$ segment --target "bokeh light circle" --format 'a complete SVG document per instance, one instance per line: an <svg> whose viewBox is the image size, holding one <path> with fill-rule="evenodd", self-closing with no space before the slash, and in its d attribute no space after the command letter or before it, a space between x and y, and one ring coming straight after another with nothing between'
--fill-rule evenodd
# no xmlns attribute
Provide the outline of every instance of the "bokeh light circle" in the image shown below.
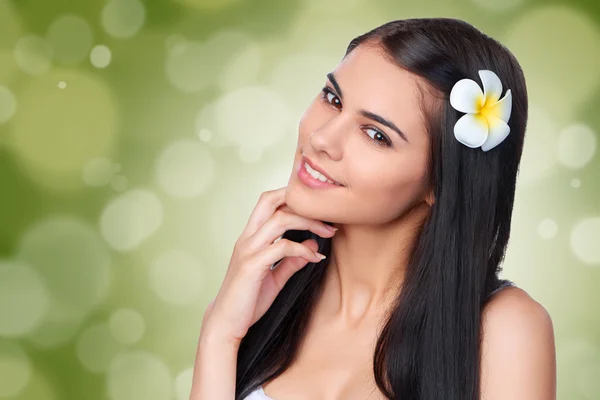
<svg viewBox="0 0 600 400"><path fill-rule="evenodd" d="M89 160L96 157L105 157L113 151L118 128L118 115L115 98L109 87L97 75L70 69L53 69L52 73L28 79L23 88L17 95L19 102L19 112L12 118L12 130L8 132L7 143L16 154L19 162L39 184L54 191L67 191L85 187L81 177L81 171ZM69 82L69 88L64 90L57 89L56 82Z"/></svg>
<svg viewBox="0 0 600 400"><path fill-rule="evenodd" d="M199 299L203 292L205 287L205 274L202 265L192 256L182 251L176 250L171 250L160 255L151 265L149 271L149 276L150 286L153 290L163 301L176 305L185 305L190 304Z"/></svg>
<svg viewBox="0 0 600 400"><path fill-rule="evenodd" d="M139 246L142 242L151 236L160 226L163 220L163 207L158 197L152 192L146 189L136 188L119 195L111 200L106 206L103 211L100 218L100 230L105 240L112 248L123 252L132 250Z"/></svg>
<svg viewBox="0 0 600 400"><path fill-rule="evenodd" d="M93 36L92 31L87 21L82 18L75 15L65 15L57 19L50 25L47 35L47 39L53 50L53 58L58 61L69 64L77 63L85 59L93 42Z"/></svg>
<svg viewBox="0 0 600 400"><path fill-rule="evenodd" d="M7 398L15 396L22 392L30 381L32 373L31 368L31 363L28 356L22 348L17 343L4 339L0 339L0 398Z"/></svg>
<svg viewBox="0 0 600 400"><path fill-rule="evenodd" d="M172 377L170 371L163 361L154 355L144 351L138 350L124 353L115 358L111 364L107 376L107 389L110 400L163 400L172 398Z"/></svg>
<svg viewBox="0 0 600 400"><path fill-rule="evenodd" d="M588 126L584 124L574 124L562 130L557 145L557 153L559 162L568 168L575 169L584 167L593 157L596 151L597 143L596 136L593 130Z"/></svg>
<svg viewBox="0 0 600 400"><path fill-rule="evenodd" d="M573 188L579 188L581 186L581 182L580 179L575 178L573 179L572 179L570 183Z"/></svg>
<svg viewBox="0 0 600 400"><path fill-rule="evenodd" d="M211 155L206 146L196 140L190 139L181 139L169 145L162 153L157 161L156 172L158 182L165 192L175 197L190 198L196 197L202 195L207 189L213 181L215 173L215 163Z"/></svg>
<svg viewBox="0 0 600 400"><path fill-rule="evenodd" d="M110 0L102 10L101 18L101 22L106 32L110 35L116 38L128 38L133 36L139 32L144 23L146 15L146 11L143 3L138 0Z"/></svg>
<svg viewBox="0 0 600 400"><path fill-rule="evenodd" d="M137 343L143 335L145 330L145 321L141 314L135 310L126 308L123 308L116 311L111 315L109 323L110 330L112 335L115 339L118 342L125 345L131 345Z"/></svg>
<svg viewBox="0 0 600 400"><path fill-rule="evenodd" d="M112 55L110 50L107 46L103 45L96 45L92 50L90 54L90 61L93 66L97 68L104 68L106 67L111 63Z"/></svg>
<svg viewBox="0 0 600 400"><path fill-rule="evenodd" d="M111 279L111 259L108 249L95 230L86 222L75 217L66 215L51 215L37 223L25 232L18 247L17 258L34 268L43 278L50 297L49 319L60 320L67 324L81 319L93 308L101 303L105 298L109 288ZM44 324L39 328L45 330Z"/></svg>
<svg viewBox="0 0 600 400"><path fill-rule="evenodd" d="M200 129L200 131L198 132L198 136L202 142L208 142L211 140L212 136L212 131L204 128L205 129Z"/></svg>
<svg viewBox="0 0 600 400"><path fill-rule="evenodd" d="M17 108L17 102L15 97L13 93L9 89L4 86L0 86L0 125L10 120L15 113Z"/></svg>
<svg viewBox="0 0 600 400"><path fill-rule="evenodd" d="M31 331L40 324L47 310L49 301L49 295L42 279L38 273L23 262L0 261L0 335L13 337L20 336Z"/></svg>
<svg viewBox="0 0 600 400"><path fill-rule="evenodd" d="M598 238L600 238L600 217L593 217L584 219L576 223L572 229L570 239L571 248L575 255L582 261L587 264L600 264L600 247L598 244Z"/></svg>

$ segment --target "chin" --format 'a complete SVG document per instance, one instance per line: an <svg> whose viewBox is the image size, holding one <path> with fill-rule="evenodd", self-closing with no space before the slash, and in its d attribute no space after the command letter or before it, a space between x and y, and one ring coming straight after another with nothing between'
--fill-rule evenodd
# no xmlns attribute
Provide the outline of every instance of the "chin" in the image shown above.
<svg viewBox="0 0 600 400"><path fill-rule="evenodd" d="M296 187L296 183L291 183L291 181L286 190L285 197L285 204L289 207L298 215L308 218L323 221L331 221L332 215L323 206L318 203L316 199L306 192L302 191L302 188Z"/></svg>

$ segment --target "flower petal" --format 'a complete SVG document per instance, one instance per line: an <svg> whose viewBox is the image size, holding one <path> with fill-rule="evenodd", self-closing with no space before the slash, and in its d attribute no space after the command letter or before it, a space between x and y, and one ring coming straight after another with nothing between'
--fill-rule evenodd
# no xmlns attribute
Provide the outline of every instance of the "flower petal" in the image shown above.
<svg viewBox="0 0 600 400"><path fill-rule="evenodd" d="M499 78L493 71L487 70L479 70L479 75L483 84L484 90L484 98L487 105L497 102L500 97L502 93L502 86L501 82Z"/></svg>
<svg viewBox="0 0 600 400"><path fill-rule="evenodd" d="M463 144L469 147L474 148L481 146L486 140L488 136L488 124L485 118L477 114L466 114L457 121L454 127L454 134L456 139Z"/></svg>
<svg viewBox="0 0 600 400"><path fill-rule="evenodd" d="M487 151L493 148L503 141L507 137L510 132L510 127L502 119L491 116L488 116L487 118L489 129L489 133L485 142L481 146L483 151Z"/></svg>
<svg viewBox="0 0 600 400"><path fill-rule="evenodd" d="M451 91L450 96L450 103L455 110L465 113L474 113L479 112L480 108L483 104L483 92L477 83L470 79L462 79L456 82Z"/></svg>
<svg viewBox="0 0 600 400"><path fill-rule="evenodd" d="M490 116L501 119L506 123L508 123L511 114L512 104L512 94L509 88L503 98L494 104L488 107L482 111L486 116Z"/></svg>

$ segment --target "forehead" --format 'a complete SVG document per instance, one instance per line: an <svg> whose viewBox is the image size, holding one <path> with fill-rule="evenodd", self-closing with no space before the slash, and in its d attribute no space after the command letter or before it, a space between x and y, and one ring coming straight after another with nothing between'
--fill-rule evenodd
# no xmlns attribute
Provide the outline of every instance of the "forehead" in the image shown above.
<svg viewBox="0 0 600 400"><path fill-rule="evenodd" d="M426 133L423 121L420 100L422 95L419 86L420 78L387 59L383 54L383 50L370 46L359 45L341 61L333 73L339 84L342 91L344 108L353 110L364 109L380 115L396 124L405 134L412 144Z"/></svg>

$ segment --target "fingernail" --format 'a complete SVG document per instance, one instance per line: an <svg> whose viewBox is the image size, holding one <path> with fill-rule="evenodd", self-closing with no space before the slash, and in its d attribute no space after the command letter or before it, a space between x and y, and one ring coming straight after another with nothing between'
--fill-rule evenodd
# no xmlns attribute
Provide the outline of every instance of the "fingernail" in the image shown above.
<svg viewBox="0 0 600 400"><path fill-rule="evenodd" d="M338 228L325 224L326 227L330 230L334 232L338 230Z"/></svg>
<svg viewBox="0 0 600 400"><path fill-rule="evenodd" d="M321 259L321 260L326 258L326 256L316 251L314 251L315 255Z"/></svg>

